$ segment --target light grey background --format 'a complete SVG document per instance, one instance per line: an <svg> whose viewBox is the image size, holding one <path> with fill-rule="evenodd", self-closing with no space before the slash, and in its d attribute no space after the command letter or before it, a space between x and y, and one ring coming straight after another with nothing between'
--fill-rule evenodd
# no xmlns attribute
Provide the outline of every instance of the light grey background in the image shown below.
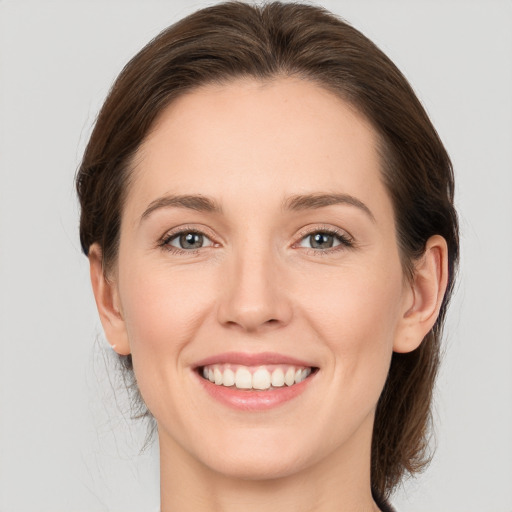
<svg viewBox="0 0 512 512"><path fill-rule="evenodd" d="M110 381L119 388L103 341L88 281L88 265L79 248L73 176L97 112L115 76L134 53L165 26L207 3L196 1L144 1L0 0L0 512L114 511L156 511L159 505L158 460L156 445L141 456L137 455L145 433L118 412ZM405 484L392 500L401 512L512 512L512 1L461 1L328 1L322 4L341 15L379 44L409 78L432 118L454 161L462 232L462 268L446 331L445 358L436 398L437 453L427 473ZM120 408L125 408L122 394L116 395Z"/></svg>

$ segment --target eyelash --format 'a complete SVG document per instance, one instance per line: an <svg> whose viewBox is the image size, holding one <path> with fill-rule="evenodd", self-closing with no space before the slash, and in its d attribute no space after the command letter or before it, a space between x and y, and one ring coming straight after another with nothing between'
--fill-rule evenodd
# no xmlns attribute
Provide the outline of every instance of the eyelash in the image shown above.
<svg viewBox="0 0 512 512"><path fill-rule="evenodd" d="M210 241L212 246L218 245L213 241L211 236L206 234L205 232L199 229L185 226L177 230L170 233L166 233L161 239L158 243L158 246L164 250L172 254L177 254L181 255L183 254L192 255L197 254L200 250L211 246L202 247L195 249L184 249L170 245L171 241L181 236L181 235L190 234L200 235Z"/></svg>
<svg viewBox="0 0 512 512"><path fill-rule="evenodd" d="M210 236L200 229L185 226L176 231L165 234L158 243L159 247L172 254L183 254L192 255L196 254L202 249L217 245ZM293 248L300 248L299 244L307 238L317 234L321 234L334 237L340 244L325 250L311 247L303 247L307 253L317 256L323 256L331 254L338 251L353 248L355 244L353 238L344 231L335 229L331 227L324 227L320 226L310 230L299 233L299 240L292 245ZM209 240L212 244L205 247L201 247L196 249L184 249L173 246L169 243L184 234L192 234L199 235Z"/></svg>
<svg viewBox="0 0 512 512"><path fill-rule="evenodd" d="M293 247L297 247L304 240L316 234L321 234L334 237L339 243L339 245L324 250L311 247L304 247L305 251L309 254L316 256L327 256L339 251L341 251L355 247L355 241L347 232L330 227L324 226L318 226L313 229L299 233L299 240L293 244Z"/></svg>

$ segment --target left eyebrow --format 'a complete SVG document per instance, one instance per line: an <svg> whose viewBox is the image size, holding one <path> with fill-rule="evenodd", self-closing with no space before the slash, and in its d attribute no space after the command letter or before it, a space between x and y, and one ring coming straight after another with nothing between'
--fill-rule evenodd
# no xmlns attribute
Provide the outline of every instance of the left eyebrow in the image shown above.
<svg viewBox="0 0 512 512"><path fill-rule="evenodd" d="M362 210L375 224L376 220L370 209L360 200L353 196L347 194L329 193L313 193L315 194L295 195L286 199L283 205L284 209L287 210L297 211L311 209L317 209L333 205L346 204Z"/></svg>

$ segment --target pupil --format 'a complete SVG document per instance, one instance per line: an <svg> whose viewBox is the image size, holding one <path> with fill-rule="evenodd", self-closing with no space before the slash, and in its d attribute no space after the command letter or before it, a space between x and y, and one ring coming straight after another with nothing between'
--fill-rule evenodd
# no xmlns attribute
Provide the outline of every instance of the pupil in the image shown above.
<svg viewBox="0 0 512 512"><path fill-rule="evenodd" d="M312 241L311 246L314 248L328 248L332 247L333 243L333 236L325 233L317 233L312 236Z"/></svg>
<svg viewBox="0 0 512 512"><path fill-rule="evenodd" d="M202 247L203 241L203 235L196 233L188 233L180 236L180 244L182 248L198 248Z"/></svg>

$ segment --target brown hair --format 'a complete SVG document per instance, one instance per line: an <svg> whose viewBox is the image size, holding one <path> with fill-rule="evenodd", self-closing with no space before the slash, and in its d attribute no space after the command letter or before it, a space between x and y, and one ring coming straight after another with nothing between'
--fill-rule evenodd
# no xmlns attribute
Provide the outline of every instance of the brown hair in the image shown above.
<svg viewBox="0 0 512 512"><path fill-rule="evenodd" d="M102 247L105 273L115 263L118 249L120 221L130 174L131 160L157 117L169 103L186 91L208 83L222 83L238 77L252 77L263 80L284 76L294 76L313 81L355 106L372 124L379 136L383 179L393 202L398 240L404 270L409 277L413 271L413 262L424 252L426 240L435 233L447 240L449 255L449 284L437 322L418 349L408 354L393 354L389 375L377 407L372 444L371 479L374 490L382 496L388 496L406 472L415 473L427 463L427 448L433 387L439 363L440 337L458 260L458 225L453 203L453 173L449 158L432 124L407 81L393 63L369 40L358 31L324 9L308 5L275 3L259 6L229 2L198 11L165 30L137 54L121 72L101 110L77 175L77 189L81 205L80 238L85 255L94 242ZM131 355L122 359L128 371L132 371Z"/></svg>

